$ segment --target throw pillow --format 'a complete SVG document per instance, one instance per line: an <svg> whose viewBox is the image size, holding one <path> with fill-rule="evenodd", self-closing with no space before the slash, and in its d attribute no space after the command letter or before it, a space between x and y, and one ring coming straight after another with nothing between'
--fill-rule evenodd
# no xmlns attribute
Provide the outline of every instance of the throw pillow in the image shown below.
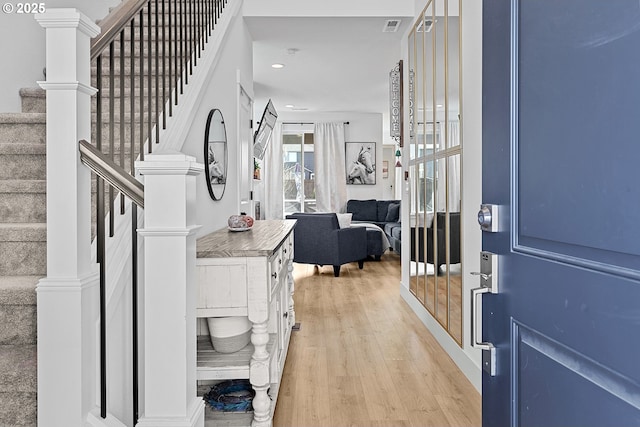
<svg viewBox="0 0 640 427"><path fill-rule="evenodd" d="M350 227L352 219L352 213L336 213L336 214L340 228L346 228Z"/></svg>
<svg viewBox="0 0 640 427"><path fill-rule="evenodd" d="M386 214L385 222L397 222L399 221L400 211L400 204L398 203L391 203L388 207L387 216Z"/></svg>

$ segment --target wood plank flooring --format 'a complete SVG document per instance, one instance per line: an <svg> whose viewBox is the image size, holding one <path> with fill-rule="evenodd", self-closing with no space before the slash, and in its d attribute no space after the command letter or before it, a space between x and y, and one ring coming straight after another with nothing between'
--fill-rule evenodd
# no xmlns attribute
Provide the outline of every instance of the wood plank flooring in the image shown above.
<svg viewBox="0 0 640 427"><path fill-rule="evenodd" d="M471 427L481 425L481 397L400 296L400 260L395 253L385 254L379 262L366 262L363 270L359 270L356 263L344 265L339 278L334 278L331 266L318 267L298 264L294 266L296 322L301 323L301 330L293 331L274 418L274 427L357 426Z"/></svg>

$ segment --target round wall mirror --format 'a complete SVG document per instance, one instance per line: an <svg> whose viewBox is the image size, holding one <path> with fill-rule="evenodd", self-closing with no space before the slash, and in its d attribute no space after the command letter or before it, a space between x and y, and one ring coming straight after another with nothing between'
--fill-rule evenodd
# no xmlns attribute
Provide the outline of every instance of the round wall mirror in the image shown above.
<svg viewBox="0 0 640 427"><path fill-rule="evenodd" d="M215 201L220 200L223 196L226 187L227 169L227 144L225 123L222 115L220 109L212 109L209 113L207 118L204 141L204 157L207 163L205 170L207 187L211 198Z"/></svg>

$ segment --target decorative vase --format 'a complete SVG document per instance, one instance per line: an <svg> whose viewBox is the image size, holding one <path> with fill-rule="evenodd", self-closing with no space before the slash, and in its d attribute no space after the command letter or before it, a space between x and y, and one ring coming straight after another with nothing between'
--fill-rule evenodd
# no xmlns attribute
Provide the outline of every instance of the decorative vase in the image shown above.
<svg viewBox="0 0 640 427"><path fill-rule="evenodd" d="M233 229L245 229L253 227L254 220L252 217L243 212L239 215L231 215L228 220L228 226Z"/></svg>

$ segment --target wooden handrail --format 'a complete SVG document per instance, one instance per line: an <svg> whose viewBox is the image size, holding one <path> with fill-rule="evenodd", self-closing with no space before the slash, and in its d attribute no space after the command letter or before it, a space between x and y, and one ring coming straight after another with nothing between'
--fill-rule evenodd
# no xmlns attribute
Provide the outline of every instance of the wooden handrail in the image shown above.
<svg viewBox="0 0 640 427"><path fill-rule="evenodd" d="M81 156L81 161L95 173L111 185L124 194L140 207L144 208L144 186L108 157L84 139L79 142L79 149Z"/></svg>
<svg viewBox="0 0 640 427"><path fill-rule="evenodd" d="M134 18L149 0L130 0L124 2L119 5L102 21L98 24L101 28L101 32L96 38L92 39L90 50L91 54L91 60L94 59L108 47L110 43L129 23Z"/></svg>

